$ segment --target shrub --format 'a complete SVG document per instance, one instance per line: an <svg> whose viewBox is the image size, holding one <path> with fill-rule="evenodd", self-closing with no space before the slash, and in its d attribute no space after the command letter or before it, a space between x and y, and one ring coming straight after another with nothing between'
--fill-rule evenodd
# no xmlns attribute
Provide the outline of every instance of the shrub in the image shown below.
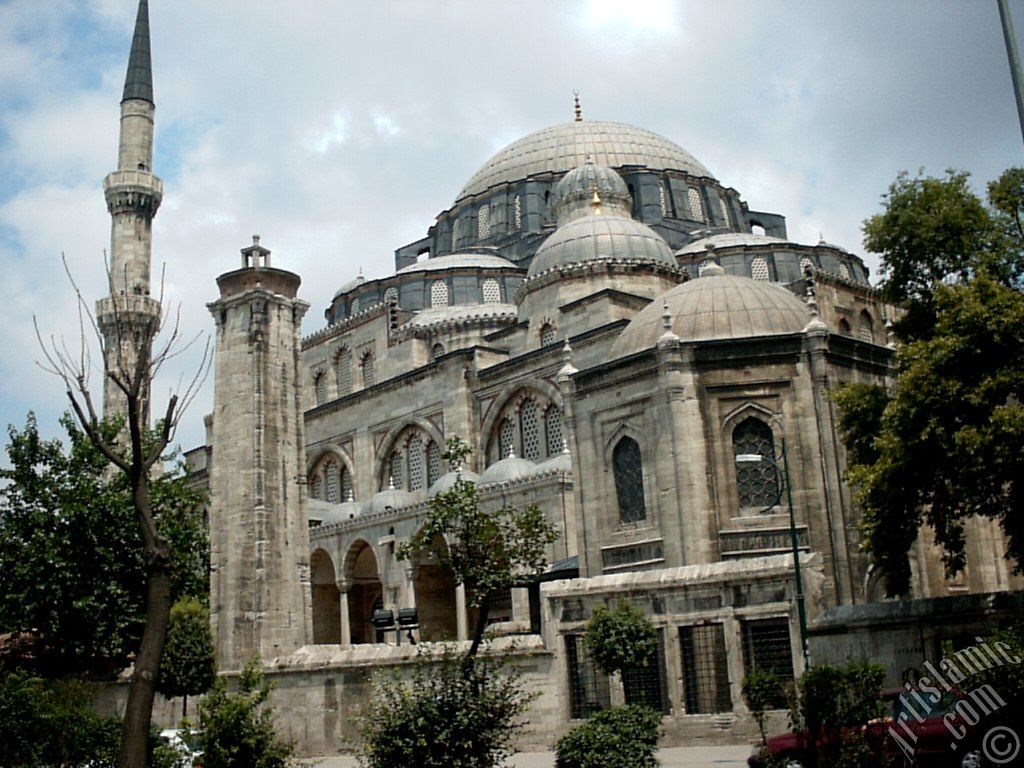
<svg viewBox="0 0 1024 768"><path fill-rule="evenodd" d="M623 599L618 599L614 607L603 605L597 607L586 627L585 638L586 647L597 666L607 674L645 667L654 659L657 649L657 633L652 623L638 607Z"/></svg>
<svg viewBox="0 0 1024 768"><path fill-rule="evenodd" d="M204 768L286 768L293 751L293 745L279 736L274 728L272 708L267 703L272 689L271 685L263 680L258 659L247 663L240 676L238 693L228 693L225 678L219 678L199 708L200 726L199 742L202 750Z"/></svg>
<svg viewBox="0 0 1024 768"><path fill-rule="evenodd" d="M498 661L484 659L469 663L447 655L439 661L424 660L414 670L411 681L403 681L395 674L378 677L374 684L374 694L368 715L362 721L360 764L369 768L393 768L397 766L415 766L419 768L491 768L500 764L512 753L511 742L532 697L527 693L519 675Z"/></svg>
<svg viewBox="0 0 1024 768"><path fill-rule="evenodd" d="M661 714L646 705L631 705L598 712L566 735L556 744L556 768L656 768L659 764L655 757Z"/></svg>
<svg viewBox="0 0 1024 768"><path fill-rule="evenodd" d="M767 711L773 708L783 694L783 688L781 680L776 674L764 670L754 669L743 680L741 686L743 696L748 708L758 725L763 745L767 742L766 725Z"/></svg>

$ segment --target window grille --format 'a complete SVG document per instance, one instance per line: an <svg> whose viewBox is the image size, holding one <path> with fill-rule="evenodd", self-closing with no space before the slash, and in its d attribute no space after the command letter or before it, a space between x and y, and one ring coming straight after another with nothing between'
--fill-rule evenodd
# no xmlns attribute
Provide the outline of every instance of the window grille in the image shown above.
<svg viewBox="0 0 1024 768"><path fill-rule="evenodd" d="M488 278L483 281L482 288L482 297L485 304L500 302L500 288L498 280L493 278Z"/></svg>
<svg viewBox="0 0 1024 768"><path fill-rule="evenodd" d="M385 482L385 488L387 488L389 483L392 481L396 489L404 489L404 466L403 455L398 449L392 452L389 463L390 469L390 476Z"/></svg>
<svg viewBox="0 0 1024 768"><path fill-rule="evenodd" d="M667 196L665 186L661 185L659 188L659 195L660 209L662 218L667 218L669 213Z"/></svg>
<svg viewBox="0 0 1024 768"><path fill-rule="evenodd" d="M612 457L613 469L621 522L626 523L635 523L646 519L646 514L643 481L642 458L640 448L636 441L629 437L623 437L615 446Z"/></svg>
<svg viewBox="0 0 1024 768"><path fill-rule="evenodd" d="M351 498L353 498L353 485L351 475L346 467L342 466L340 470L340 482L341 500L346 501Z"/></svg>
<svg viewBox="0 0 1024 768"><path fill-rule="evenodd" d="M319 500L323 500L323 479L322 474L318 472L313 477L310 494L312 498Z"/></svg>
<svg viewBox="0 0 1024 768"><path fill-rule="evenodd" d="M862 340L868 342L873 342L874 338L873 331L873 326L871 316L866 311L861 313L858 331L858 337Z"/></svg>
<svg viewBox="0 0 1024 768"><path fill-rule="evenodd" d="M746 674L758 670L774 673L785 683L794 679L789 622L786 617L768 619L749 620L742 622L744 664ZM772 702L772 708L784 709L788 706L784 692L780 691Z"/></svg>
<svg viewBox="0 0 1024 768"><path fill-rule="evenodd" d="M695 188L690 187L687 191L687 196L691 217L695 220L703 222L705 218L701 197L699 191Z"/></svg>
<svg viewBox="0 0 1024 768"><path fill-rule="evenodd" d="M505 418L502 422L499 433L499 460L508 457L513 448L514 428L511 418Z"/></svg>
<svg viewBox="0 0 1024 768"><path fill-rule="evenodd" d="M360 311L360 297L356 297L351 300L350 305L350 314L353 315Z"/></svg>
<svg viewBox="0 0 1024 768"><path fill-rule="evenodd" d="M839 274L843 279L848 280L852 279L850 270L847 264L843 262L839 262Z"/></svg>
<svg viewBox="0 0 1024 768"><path fill-rule="evenodd" d="M814 264L810 258L805 256L800 259L800 265L801 273L805 274L809 271L813 272Z"/></svg>
<svg viewBox="0 0 1024 768"><path fill-rule="evenodd" d="M338 490L338 478L337 465L333 462L328 462L325 466L326 488L326 501L333 503L339 503Z"/></svg>
<svg viewBox="0 0 1024 768"><path fill-rule="evenodd" d="M538 461L541 457L540 428L536 403L531 399L526 399L522 405L520 415L520 425L523 448L523 457L532 461Z"/></svg>
<svg viewBox="0 0 1024 768"><path fill-rule="evenodd" d="M461 219L456 219L452 226L452 246L453 250L458 247L461 235Z"/></svg>
<svg viewBox="0 0 1024 768"><path fill-rule="evenodd" d="M699 277L704 275L708 268L712 266L715 262L710 259L705 259L699 264L698 269L698 275Z"/></svg>
<svg viewBox="0 0 1024 768"><path fill-rule="evenodd" d="M449 305L448 285L442 280L436 280L431 285L431 307L444 307Z"/></svg>
<svg viewBox="0 0 1024 768"><path fill-rule="evenodd" d="M436 360L444 355L445 351L444 346L440 343L435 343L432 347L431 352L432 360Z"/></svg>
<svg viewBox="0 0 1024 768"><path fill-rule="evenodd" d="M375 364L373 352L367 352L362 361L363 385L365 387L369 387L375 385Z"/></svg>
<svg viewBox="0 0 1024 768"><path fill-rule="evenodd" d="M729 224L729 212L727 200L723 195L718 198L719 208L723 222L727 225Z"/></svg>
<svg viewBox="0 0 1024 768"><path fill-rule="evenodd" d="M490 236L491 229L490 222L490 206L486 204L479 208L477 217L478 239L483 240Z"/></svg>
<svg viewBox="0 0 1024 768"><path fill-rule="evenodd" d="M423 443L419 436L411 438L407 446L407 453L409 473L409 491L421 490L425 485Z"/></svg>
<svg viewBox="0 0 1024 768"><path fill-rule="evenodd" d="M327 401L327 384L326 377L322 371L316 374L314 383L316 404L321 405Z"/></svg>
<svg viewBox="0 0 1024 768"><path fill-rule="evenodd" d="M657 631L658 637L656 656L646 667L628 668L623 671L622 678L626 704L644 704L664 714L669 714L670 704L668 697L664 647L664 632L660 627Z"/></svg>
<svg viewBox="0 0 1024 768"><path fill-rule="evenodd" d="M770 277L768 264L765 258L759 256L752 259L751 264L751 275L754 280L763 281L769 281Z"/></svg>
<svg viewBox="0 0 1024 768"><path fill-rule="evenodd" d="M516 195L514 199L514 223L517 230L522 228L522 212L521 199L519 195Z"/></svg>
<svg viewBox="0 0 1024 768"><path fill-rule="evenodd" d="M353 389L352 372L352 353L348 350L343 350L339 355L336 364L336 371L339 396L343 396L351 393Z"/></svg>
<svg viewBox="0 0 1024 768"><path fill-rule="evenodd" d="M428 446L427 451L427 483L428 487L433 485L440 477L442 473L442 460L440 448L435 442L431 441Z"/></svg>
<svg viewBox="0 0 1024 768"><path fill-rule="evenodd" d="M560 410L557 406L552 405L547 410L544 417L546 438L547 454L549 457L558 455L563 451L563 433L562 414Z"/></svg>
<svg viewBox="0 0 1024 768"><path fill-rule="evenodd" d="M776 503L779 496L779 481L777 469L770 461L765 460L755 464L736 464L736 474L740 508L767 507ZM734 455L747 454L757 454L774 459L774 441L771 428L761 420L751 417L738 424L733 432Z"/></svg>
<svg viewBox="0 0 1024 768"><path fill-rule="evenodd" d="M679 627L681 658L684 684L686 714L714 714L732 711L723 624L718 623Z"/></svg>
<svg viewBox="0 0 1024 768"><path fill-rule="evenodd" d="M567 635L565 638L567 665L569 680L570 716L574 719L582 719L611 706L608 676L601 673L589 655L582 635Z"/></svg>
<svg viewBox="0 0 1024 768"><path fill-rule="evenodd" d="M392 302L397 303L399 298L398 289L392 286L385 289L383 296L385 302Z"/></svg>
<svg viewBox="0 0 1024 768"><path fill-rule="evenodd" d="M540 341L542 346L547 346L556 343L556 335L554 327L550 323L546 323L541 327L540 334Z"/></svg>

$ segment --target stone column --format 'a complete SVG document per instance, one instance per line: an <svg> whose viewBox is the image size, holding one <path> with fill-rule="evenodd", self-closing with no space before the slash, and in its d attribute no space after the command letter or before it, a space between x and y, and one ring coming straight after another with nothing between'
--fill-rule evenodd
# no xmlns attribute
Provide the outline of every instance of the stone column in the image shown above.
<svg viewBox="0 0 1024 768"><path fill-rule="evenodd" d="M460 641L465 641L469 639L467 602L465 585L461 583L456 586L456 609L457 631L457 639Z"/></svg>
<svg viewBox="0 0 1024 768"><path fill-rule="evenodd" d="M347 586L345 589L341 589L339 601L340 607L340 645L344 648L351 647L351 626Z"/></svg>

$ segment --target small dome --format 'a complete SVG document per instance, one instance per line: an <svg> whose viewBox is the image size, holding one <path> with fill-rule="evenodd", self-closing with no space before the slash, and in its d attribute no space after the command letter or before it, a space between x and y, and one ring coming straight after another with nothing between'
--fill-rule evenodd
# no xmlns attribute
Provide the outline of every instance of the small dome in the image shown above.
<svg viewBox="0 0 1024 768"><path fill-rule="evenodd" d="M411 327L428 327L447 322L482 320L493 318L515 320L518 312L516 305L501 303L493 304L474 304L427 308L417 312L406 324Z"/></svg>
<svg viewBox="0 0 1024 768"><path fill-rule="evenodd" d="M406 266L399 270L396 274L404 274L458 268L473 268L492 269L497 268L518 269L516 265L502 257L490 254L476 253L458 253L442 256L425 259Z"/></svg>
<svg viewBox="0 0 1024 768"><path fill-rule="evenodd" d="M536 472L538 475L558 472L561 473L572 473L572 457L567 447L564 447L560 453L550 458L538 465Z"/></svg>
<svg viewBox="0 0 1024 768"><path fill-rule="evenodd" d="M319 520L322 526L330 525L346 521L359 516L363 513L365 504L350 499L340 504L336 504L320 500L312 499L308 500L308 519L313 520Z"/></svg>
<svg viewBox="0 0 1024 768"><path fill-rule="evenodd" d="M441 493L445 493L453 488L457 477L461 476L462 480L479 485L481 479L480 476L473 472L465 469L453 470L443 475L430 486L427 495L431 498Z"/></svg>
<svg viewBox="0 0 1024 768"><path fill-rule="evenodd" d="M626 216L600 213L584 216L561 226L540 245L529 267L528 277L533 277L549 269L570 264L608 258L654 262L676 269L677 263L666 241L649 227Z"/></svg>
<svg viewBox="0 0 1024 768"><path fill-rule="evenodd" d="M627 185L620 175L609 167L596 164L590 156L585 164L567 173L558 183L555 188L552 203L559 225L592 213L596 201L607 212L615 211L627 216L631 213L632 200Z"/></svg>
<svg viewBox="0 0 1024 768"><path fill-rule="evenodd" d="M346 283L337 290L334 295L334 299L362 285L365 281L365 277L360 273L356 278Z"/></svg>
<svg viewBox="0 0 1024 768"><path fill-rule="evenodd" d="M391 487L374 495L369 503L369 507L367 511L372 514L374 513L383 512L388 509L396 509L411 506L417 504L421 499L421 495L414 492L409 492Z"/></svg>
<svg viewBox="0 0 1024 768"><path fill-rule="evenodd" d="M665 332L664 319L666 302L672 330L683 342L801 333L811 317L810 309L795 295L779 285L737 276L725 275L719 268L705 272L705 277L689 281L670 290L643 309L622 332L612 347L611 357L620 357L655 346Z"/></svg>
<svg viewBox="0 0 1024 768"><path fill-rule="evenodd" d="M676 251L676 256L692 256L706 253L708 245L712 245L717 249L723 249L735 247L767 246L782 244L790 244L789 241L777 237L750 233L723 233L699 239L689 243Z"/></svg>
<svg viewBox="0 0 1024 768"><path fill-rule="evenodd" d="M521 459L510 453L511 455L489 466L480 477L479 484L484 485L493 483L508 482L524 478L534 474L537 468L535 463L526 459Z"/></svg>

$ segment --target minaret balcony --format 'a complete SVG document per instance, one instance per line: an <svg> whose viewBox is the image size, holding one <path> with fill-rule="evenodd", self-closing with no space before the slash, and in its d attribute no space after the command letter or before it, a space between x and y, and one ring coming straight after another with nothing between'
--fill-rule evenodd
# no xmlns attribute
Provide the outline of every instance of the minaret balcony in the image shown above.
<svg viewBox="0 0 1024 768"><path fill-rule="evenodd" d="M149 296L143 295L118 295L99 299L96 303L96 316L102 324L114 322L119 316L123 323L135 318L159 318L161 314L161 305L159 301Z"/></svg>
<svg viewBox="0 0 1024 768"><path fill-rule="evenodd" d="M103 187L109 210L112 214L117 210L148 210L153 216L162 201L163 189L163 182L155 175L144 169L114 171L106 176L103 183Z"/></svg>

